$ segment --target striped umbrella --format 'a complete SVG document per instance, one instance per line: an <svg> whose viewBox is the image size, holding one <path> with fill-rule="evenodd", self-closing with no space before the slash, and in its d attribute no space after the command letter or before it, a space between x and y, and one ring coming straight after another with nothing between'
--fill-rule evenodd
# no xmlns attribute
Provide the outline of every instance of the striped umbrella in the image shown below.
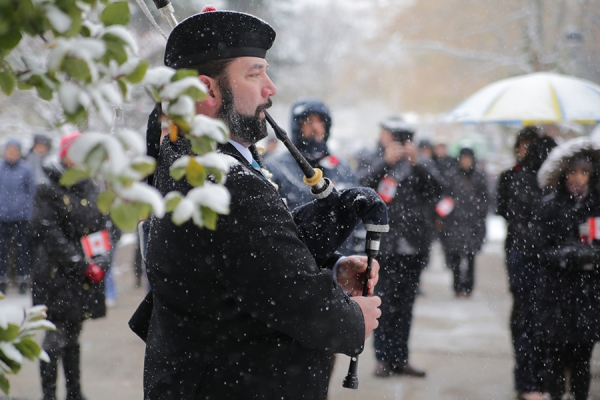
<svg viewBox="0 0 600 400"><path fill-rule="evenodd" d="M582 124L596 124L600 122L600 86L589 81L573 77L552 73L540 72L501 80L486 86L469 97L446 115L442 121L449 123L456 122L466 124L488 123L533 125L534 124L554 124L564 122L570 122Z"/></svg>

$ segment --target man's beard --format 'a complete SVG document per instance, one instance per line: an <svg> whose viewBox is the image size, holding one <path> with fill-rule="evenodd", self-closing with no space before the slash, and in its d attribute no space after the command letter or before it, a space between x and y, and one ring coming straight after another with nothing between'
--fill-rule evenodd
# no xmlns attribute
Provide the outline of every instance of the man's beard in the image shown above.
<svg viewBox="0 0 600 400"><path fill-rule="evenodd" d="M217 118L221 119L228 127L232 135L236 138L245 143L254 144L267 136L267 130L266 121L259 116L260 112L270 107L273 104L269 98L264 105L258 106L255 115L243 115L238 113L235 108L234 97L232 89L224 85L220 85L220 89L222 94L222 104L217 114Z"/></svg>

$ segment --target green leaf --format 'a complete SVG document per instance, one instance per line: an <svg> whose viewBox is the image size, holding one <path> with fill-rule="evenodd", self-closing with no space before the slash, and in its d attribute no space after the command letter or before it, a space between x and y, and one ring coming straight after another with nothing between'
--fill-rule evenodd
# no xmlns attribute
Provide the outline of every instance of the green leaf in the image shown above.
<svg viewBox="0 0 600 400"><path fill-rule="evenodd" d="M70 168L62 175L59 181L61 185L69 187L82 180L90 178L88 172L82 169L76 168Z"/></svg>
<svg viewBox="0 0 600 400"><path fill-rule="evenodd" d="M184 119L179 116L175 115L169 115L169 117L173 123L175 123L179 129L179 132L188 132L191 128L188 122Z"/></svg>
<svg viewBox="0 0 600 400"><path fill-rule="evenodd" d="M84 162L86 166L90 169L90 174L93 175L99 170L102 164L107 158L107 153L105 147L101 144L99 144L92 148L92 149L86 156Z"/></svg>
<svg viewBox="0 0 600 400"><path fill-rule="evenodd" d="M152 210L152 206L150 204L144 203L139 203L139 215L138 220L147 220Z"/></svg>
<svg viewBox="0 0 600 400"><path fill-rule="evenodd" d="M123 98L127 98L128 93L129 89L129 85L125 80L124 78L118 78L117 81L119 88L123 96Z"/></svg>
<svg viewBox="0 0 600 400"><path fill-rule="evenodd" d="M0 89L5 95L10 96L13 92L16 86L17 82L13 74L7 71L0 71Z"/></svg>
<svg viewBox="0 0 600 400"><path fill-rule="evenodd" d="M206 172L205 168L194 159L191 157L186 168L186 176L188 181L192 186L197 187L203 185L205 181L206 177Z"/></svg>
<svg viewBox="0 0 600 400"><path fill-rule="evenodd" d="M166 205L166 211L169 212L173 212L174 210L182 199L184 197L180 194L182 193L173 192L168 194L165 198L166 202L165 207Z"/></svg>
<svg viewBox="0 0 600 400"><path fill-rule="evenodd" d="M100 19L105 26L118 25L127 25L129 22L131 16L128 3L122 1L120 2L115 2L107 5L100 15Z"/></svg>
<svg viewBox="0 0 600 400"><path fill-rule="evenodd" d="M53 88L49 85L48 80L53 81L56 80L47 75L44 76L36 74L31 76L28 82L29 84L33 85L36 89L40 97L45 100L48 100L52 99L54 92Z"/></svg>
<svg viewBox="0 0 600 400"><path fill-rule="evenodd" d="M41 98L48 101L52 99L54 92L50 87L44 84L45 85L42 85L36 86L36 89L40 98Z"/></svg>
<svg viewBox="0 0 600 400"><path fill-rule="evenodd" d="M10 384L8 380L4 375L0 374L0 389L7 395L9 394L10 388Z"/></svg>
<svg viewBox="0 0 600 400"><path fill-rule="evenodd" d="M19 341L20 342L13 344L24 356L30 360L36 360L41 350L40 346L34 341L30 338L24 338Z"/></svg>
<svg viewBox="0 0 600 400"><path fill-rule="evenodd" d="M207 168L207 174L212 175L217 182L220 183L224 183L223 181L225 177L225 175L221 170L214 168Z"/></svg>
<svg viewBox="0 0 600 400"><path fill-rule="evenodd" d="M98 196L97 203L98 208L102 213L107 214L109 213L111 207L113 202L117 196L116 195L115 193L111 191L107 191L102 193Z"/></svg>
<svg viewBox="0 0 600 400"><path fill-rule="evenodd" d="M184 177L186 172L186 168L171 168L170 170L170 174L175 180L179 180Z"/></svg>
<svg viewBox="0 0 600 400"><path fill-rule="evenodd" d="M102 59L105 64L108 64L108 61L113 59L118 62L119 66L129 59L125 50L125 43L119 38L113 35L106 34L108 35L104 35L102 39L106 42L106 52Z"/></svg>
<svg viewBox="0 0 600 400"><path fill-rule="evenodd" d="M145 60L141 60L136 67L132 73L126 76L126 78L130 83L135 84L140 83L143 79L146 73L149 63Z"/></svg>
<svg viewBox="0 0 600 400"><path fill-rule="evenodd" d="M7 328L6 329L0 328L0 341L4 341L8 342L13 340L18 337L19 330L19 326L12 324L9 323Z"/></svg>
<svg viewBox="0 0 600 400"><path fill-rule="evenodd" d="M4 34L0 36L0 49L10 50L17 46L22 38L22 35L20 31L16 29L10 30Z"/></svg>
<svg viewBox="0 0 600 400"><path fill-rule="evenodd" d="M140 210L135 208L131 203L115 202L112 207L110 211L110 216L113 221L120 229L124 231L131 232L135 230L137 226L139 219Z"/></svg>
<svg viewBox="0 0 600 400"><path fill-rule="evenodd" d="M69 122L77 125L78 124L84 122L87 118L87 112L84 107L79 107L75 113L68 113L65 111L66 122Z"/></svg>
<svg viewBox="0 0 600 400"><path fill-rule="evenodd" d="M82 26L82 18L81 14L82 14L81 10L76 6L74 2L70 5L67 13L71 19L71 25L68 31L63 34L63 36L68 37L72 37L79 34L86 33L89 38L90 34L89 28Z"/></svg>
<svg viewBox="0 0 600 400"><path fill-rule="evenodd" d="M137 171L144 176L146 176L154 172L156 166L156 162L153 160L149 161L139 162L133 162L131 165L132 169L136 170Z"/></svg>
<svg viewBox="0 0 600 400"><path fill-rule="evenodd" d="M68 57L63 60L62 66L62 70L64 71L72 77L82 82L87 83L91 82L91 76L89 68L87 62L81 59Z"/></svg>
<svg viewBox="0 0 600 400"><path fill-rule="evenodd" d="M0 360L4 362L12 371L12 373L18 373L21 368L21 364L9 358L5 355L3 351L0 350Z"/></svg>
<svg viewBox="0 0 600 400"><path fill-rule="evenodd" d="M204 225L207 229L214 230L216 229L217 222L218 216L216 212L209 208L204 206L200 206L201 211L202 215L202 218Z"/></svg>
<svg viewBox="0 0 600 400"><path fill-rule="evenodd" d="M191 137L190 140L192 146L192 150L195 154L202 155L216 150L216 142L210 138L205 136L200 137Z"/></svg>
<svg viewBox="0 0 600 400"><path fill-rule="evenodd" d="M20 81L18 81L17 84L17 88L20 90L29 90L33 88L34 86L28 82Z"/></svg>
<svg viewBox="0 0 600 400"><path fill-rule="evenodd" d="M182 79L188 77L198 77L198 73L196 70L190 69L178 69L171 79L172 82L174 82Z"/></svg>
<svg viewBox="0 0 600 400"><path fill-rule="evenodd" d="M180 93L180 96L185 95L190 96L193 100L197 101L201 101L202 100L206 97L206 93L196 87L192 86L191 86L186 89Z"/></svg>

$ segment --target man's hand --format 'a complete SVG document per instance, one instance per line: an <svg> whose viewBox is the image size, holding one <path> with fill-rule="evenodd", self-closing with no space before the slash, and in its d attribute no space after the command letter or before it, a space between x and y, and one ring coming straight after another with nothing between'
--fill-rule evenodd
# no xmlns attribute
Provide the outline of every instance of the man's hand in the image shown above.
<svg viewBox="0 0 600 400"><path fill-rule="evenodd" d="M381 315L381 310L378 308L381 304L381 300L378 296L370 297L357 296L350 298L354 301L359 305L362 311L364 319L365 325L365 339L367 339L378 326L378 319Z"/></svg>
<svg viewBox="0 0 600 400"><path fill-rule="evenodd" d="M395 164L405 156L405 151L404 147L402 143L396 141L392 141L386 146L384 154L384 161L390 166Z"/></svg>
<svg viewBox="0 0 600 400"><path fill-rule="evenodd" d="M406 141L404 148L405 152L404 154L410 165L412 166L416 165L418 158L418 150L414 143L410 141Z"/></svg>
<svg viewBox="0 0 600 400"><path fill-rule="evenodd" d="M365 274L367 266L367 256L362 256L354 255L343 258L340 262L337 269L337 281L346 292L350 292L352 296L362 296L363 292L365 278ZM373 260L368 283L368 296L372 296L379 277L379 263L375 260Z"/></svg>

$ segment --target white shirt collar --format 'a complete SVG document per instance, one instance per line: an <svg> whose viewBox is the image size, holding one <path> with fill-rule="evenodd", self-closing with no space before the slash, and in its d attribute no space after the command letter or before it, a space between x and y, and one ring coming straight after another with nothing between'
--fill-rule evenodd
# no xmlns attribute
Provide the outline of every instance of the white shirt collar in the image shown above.
<svg viewBox="0 0 600 400"><path fill-rule="evenodd" d="M248 162L248 163L252 164L253 160L254 160L251 153L249 149L245 147L241 144L230 139L229 143L233 145L238 151Z"/></svg>

